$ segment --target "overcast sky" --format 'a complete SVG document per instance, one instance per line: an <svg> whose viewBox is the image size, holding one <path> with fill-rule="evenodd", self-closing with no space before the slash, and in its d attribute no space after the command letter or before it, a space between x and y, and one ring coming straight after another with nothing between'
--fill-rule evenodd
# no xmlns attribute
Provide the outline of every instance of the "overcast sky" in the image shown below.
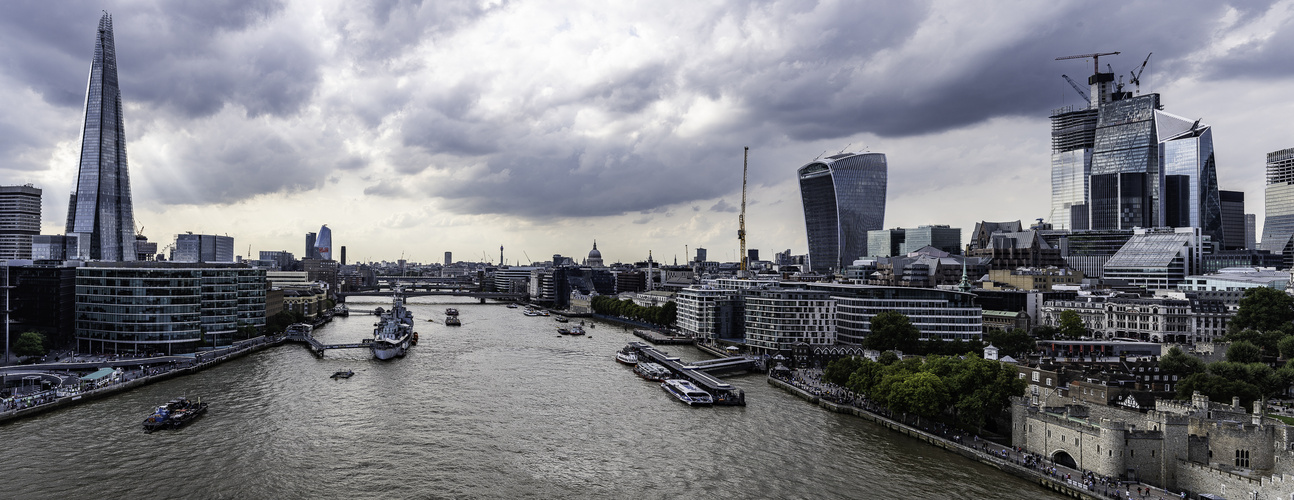
<svg viewBox="0 0 1294 500"><path fill-rule="evenodd" d="M182 231L234 236L237 255L269 249L304 253L304 234L326 223L351 260L440 260L447 250L458 260L497 259L502 244L510 263L547 260L555 253L583 258L595 239L607 261L686 259L684 246L708 248L711 260L735 260L743 146L751 147L747 245L769 260L776 251L808 252L795 169L825 152L885 152L890 166L886 228L948 223L968 234L976 221L1047 218L1050 210L1049 111L1081 101L1060 74L1085 82L1091 62L1053 60L1070 54L1121 51L1102 60L1124 77L1153 51L1139 90L1161 93L1166 111L1213 125L1220 187L1245 192L1247 211L1262 216L1265 153L1294 146L1290 117L1294 115L1294 3L1284 2L892 2L733 2L255 1L6 1L0 11L0 185L32 183L43 190L43 233L61 234L76 176L86 82L101 8L113 14L136 223L163 247Z"/></svg>

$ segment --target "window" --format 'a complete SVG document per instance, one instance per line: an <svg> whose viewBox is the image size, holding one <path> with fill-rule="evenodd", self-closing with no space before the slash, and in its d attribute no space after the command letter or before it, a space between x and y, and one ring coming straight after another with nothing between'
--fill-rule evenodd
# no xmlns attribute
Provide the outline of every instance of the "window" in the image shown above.
<svg viewBox="0 0 1294 500"><path fill-rule="evenodd" d="M1250 467L1250 461L1249 450L1235 450L1235 461L1234 463L1236 467L1241 467L1246 468Z"/></svg>

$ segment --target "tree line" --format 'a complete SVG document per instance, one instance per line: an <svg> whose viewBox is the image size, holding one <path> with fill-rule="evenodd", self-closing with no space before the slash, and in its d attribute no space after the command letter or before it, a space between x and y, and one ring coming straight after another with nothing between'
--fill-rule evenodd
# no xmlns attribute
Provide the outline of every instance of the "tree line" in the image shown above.
<svg viewBox="0 0 1294 500"><path fill-rule="evenodd" d="M646 307L636 304L630 300L619 300L616 296L604 295L592 297L591 304L595 313L605 315L617 316L637 320L656 325L667 326L675 322L677 315L677 305L672 301L667 302L663 305Z"/></svg>

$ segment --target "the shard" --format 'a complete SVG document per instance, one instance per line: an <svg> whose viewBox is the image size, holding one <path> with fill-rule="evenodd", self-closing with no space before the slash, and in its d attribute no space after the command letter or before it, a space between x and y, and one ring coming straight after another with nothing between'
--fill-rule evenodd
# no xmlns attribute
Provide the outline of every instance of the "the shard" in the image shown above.
<svg viewBox="0 0 1294 500"><path fill-rule="evenodd" d="M136 259L133 215L123 123L123 108L119 86L111 17L105 12L99 24L87 89L77 189L72 195L66 233L76 238L77 249L76 256L82 260L124 261Z"/></svg>

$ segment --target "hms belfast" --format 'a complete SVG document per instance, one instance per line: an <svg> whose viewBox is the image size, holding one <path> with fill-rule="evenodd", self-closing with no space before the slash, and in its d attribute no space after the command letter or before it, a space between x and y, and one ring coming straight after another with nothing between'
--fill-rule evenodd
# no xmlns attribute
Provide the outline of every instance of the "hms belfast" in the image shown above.
<svg viewBox="0 0 1294 500"><path fill-rule="evenodd" d="M379 320L374 331L374 337L369 345L375 358L382 360L387 360L404 356L409 348L416 342L416 335L412 330L413 320L412 313L405 308L403 290L397 287L394 293L392 309L388 311L380 311Z"/></svg>

